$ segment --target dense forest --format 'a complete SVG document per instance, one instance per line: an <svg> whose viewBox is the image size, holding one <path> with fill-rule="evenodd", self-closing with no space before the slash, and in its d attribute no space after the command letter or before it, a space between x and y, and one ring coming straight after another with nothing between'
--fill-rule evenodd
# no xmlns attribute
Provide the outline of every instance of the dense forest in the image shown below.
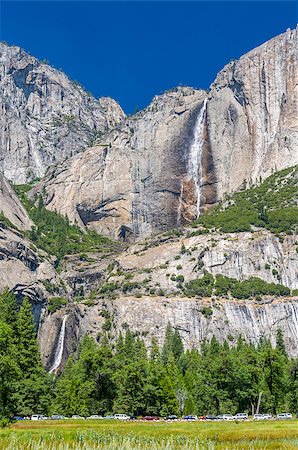
<svg viewBox="0 0 298 450"><path fill-rule="evenodd" d="M277 333L275 349L268 340L261 340L257 346L239 339L233 348L226 342L220 343L213 337L210 342L203 342L200 350L184 350L179 332L168 325L162 349L153 340L149 351L140 337L133 334L128 328L124 335L120 334L116 342L111 342L105 334L101 335L98 342L87 336L81 340L77 355L70 357L62 374L56 377L47 373L41 363L31 305L26 298L20 305L13 294L6 290L0 296L0 419L11 419L15 414L28 415L35 413L72 415L77 414L85 416L92 414L125 413L135 415L150 414L164 416L171 414L191 414L251 412L256 406L260 391L262 393L261 412L277 413L286 410L298 412L298 358L292 359L286 354L282 333Z"/></svg>

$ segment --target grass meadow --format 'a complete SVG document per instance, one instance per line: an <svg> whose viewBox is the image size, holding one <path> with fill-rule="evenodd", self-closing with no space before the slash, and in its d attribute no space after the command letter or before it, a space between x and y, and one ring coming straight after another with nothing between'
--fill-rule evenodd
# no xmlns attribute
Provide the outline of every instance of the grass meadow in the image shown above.
<svg viewBox="0 0 298 450"><path fill-rule="evenodd" d="M92 421L74 420L65 420L61 421L42 421L38 422L24 421L14 424L9 428L0 429L0 450L93 450L97 449L112 450L166 450L183 449L187 450L262 449L274 449L291 450L298 449L298 420L282 421L250 422L191 422L174 422L170 423L162 422L147 423L143 422L125 422L96 420Z"/></svg>

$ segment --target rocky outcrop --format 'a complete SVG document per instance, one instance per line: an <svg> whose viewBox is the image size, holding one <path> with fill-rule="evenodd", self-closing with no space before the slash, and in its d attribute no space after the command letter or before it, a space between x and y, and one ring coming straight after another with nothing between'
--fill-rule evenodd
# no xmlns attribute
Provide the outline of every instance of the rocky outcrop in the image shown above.
<svg viewBox="0 0 298 450"><path fill-rule="evenodd" d="M200 91L188 88L178 88L155 98L147 109L126 120L123 125L104 137L95 148L91 148L60 165L53 168L46 176L31 192L31 198L38 192L46 192L45 204L49 209L59 211L81 226L86 226L117 238L120 231L125 227L125 234L142 237L180 225L179 209L181 205L181 187L183 182L184 190L184 203L189 204L189 219L194 216L195 182L187 176L187 171L189 147L193 140L194 127L198 113L202 108L206 95L205 91ZM180 176L185 173L184 181Z"/></svg>
<svg viewBox="0 0 298 450"><path fill-rule="evenodd" d="M17 231L7 227L2 223L0 223L0 292L6 288L16 293L18 300L28 296L32 303L36 323L38 325L42 311L42 304L47 297L64 293L65 287L60 284L60 280L53 266L53 262L50 259L47 254L38 250L26 239Z"/></svg>
<svg viewBox="0 0 298 450"><path fill-rule="evenodd" d="M58 294L64 291L64 287L60 283L59 277L54 268L54 261L44 252L37 249L24 235L26 231L30 230L33 224L26 211L12 188L5 178L0 173L0 292L6 288L14 292L20 300L26 296L32 301L36 325L38 326L42 310L42 304L48 297L54 293Z"/></svg>
<svg viewBox="0 0 298 450"><path fill-rule="evenodd" d="M200 210L205 210L229 193L236 191L242 186L268 176L275 171L298 163L297 120L297 94L295 90L295 83L297 72L297 29L278 36L227 65L218 75L208 95L203 91L181 88L155 98L148 108L125 121L122 125L99 141L98 145L54 168L34 190L32 194L45 191L47 208L64 213L74 222L113 236L123 235L139 239L193 220Z"/></svg>
<svg viewBox="0 0 298 450"><path fill-rule="evenodd" d="M244 182L254 182L260 178L264 179L273 172L298 163L298 100L296 87L298 80L298 66L297 61L298 27L294 30L289 30L247 53L237 61L232 61L220 71L211 87L207 105L203 167L203 204L207 205L229 193L239 189Z"/></svg>
<svg viewBox="0 0 298 450"><path fill-rule="evenodd" d="M62 320L67 314L63 359L76 350L79 340L86 333L99 340L103 329L110 329L111 335L116 336L128 327L145 339L148 347L153 336L162 344L166 327L168 322L178 329L186 348L198 348L203 339L210 339L214 335L221 341L227 339L232 345L240 335L256 344L261 337L270 338L274 345L277 329L281 328L284 334L287 348L291 355L297 355L298 333L298 302L296 297L278 299L273 296L265 296L261 299L236 300L227 295L223 298L215 295L208 299L196 296L189 298L184 288L189 281L202 277L205 270L214 275L219 274L242 281L251 277L258 277L270 283L281 283L292 289L298 289L298 255L295 249L296 236L287 236L282 242L268 231L263 230L252 233L222 234L212 233L208 235L190 236L190 230L185 230L183 236L165 234L142 243L132 245L125 251L111 258L99 261L92 257L80 262L71 256L65 263L61 275L72 290L72 296L81 295L80 303L69 303L67 307L51 315L45 313L39 332L44 364L48 369L52 366L58 343Z"/></svg>
<svg viewBox="0 0 298 450"><path fill-rule="evenodd" d="M63 160L73 155L89 145L97 135L111 129L124 118L124 113L118 104L111 98L104 98L97 100L90 94L86 92L76 83L68 79L66 75L43 62L39 61L18 47L12 47L0 42L0 108L1 112L0 127L0 171L10 180L16 183L23 183L44 175L48 166Z"/></svg>
<svg viewBox="0 0 298 450"><path fill-rule="evenodd" d="M20 230L29 230L32 226L32 222L23 206L12 188L5 178L0 174L0 213L9 220L11 224L18 228Z"/></svg>
<svg viewBox="0 0 298 450"><path fill-rule="evenodd" d="M100 341L101 331L108 318L111 324L112 334L116 337L120 332L124 333L127 328L140 335L149 348L152 338L156 338L159 345L163 344L167 324L170 323L179 333L186 349L199 348L201 343L204 339L210 340L215 335L220 342L227 340L231 345L235 344L239 336L256 345L260 338L268 338L274 346L278 329L282 330L287 350L292 357L297 356L298 340L298 299L268 299L261 302L201 299L174 297L144 297L140 298L126 297L112 300L98 300L94 306L89 306L82 304L70 305L67 310L62 310L45 318L39 331L39 341L42 349L44 365L49 368L53 362L63 318L67 314L65 338L62 363L63 367L67 358L77 347L77 343L85 333Z"/></svg>
<svg viewBox="0 0 298 450"><path fill-rule="evenodd" d="M269 283L280 283L292 289L298 289L298 256L295 246L297 237L293 235L287 236L281 243L276 236L267 231L263 230L258 232L250 233L219 234L215 233L205 235L175 238L165 237L163 242L154 241L132 246L125 252L119 255L115 260L119 265L115 270L123 270L134 274L133 280L139 282L150 277L150 286L162 288L166 293L175 292L177 284L175 277L182 274L186 283L191 280L203 275L205 269L214 276L219 274L242 281L251 277L258 277ZM108 280L113 282L113 277Z"/></svg>

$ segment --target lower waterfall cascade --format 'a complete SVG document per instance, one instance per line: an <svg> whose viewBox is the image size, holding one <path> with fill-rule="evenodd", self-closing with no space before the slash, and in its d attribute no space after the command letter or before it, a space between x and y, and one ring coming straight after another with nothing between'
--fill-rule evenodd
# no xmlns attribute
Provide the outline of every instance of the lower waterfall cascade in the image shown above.
<svg viewBox="0 0 298 450"><path fill-rule="evenodd" d="M49 371L49 373L52 373L56 371L60 367L62 360L63 353L64 347L65 334L66 326L66 322L68 315L65 315L63 318L59 336L57 348L56 348L54 361L52 366Z"/></svg>

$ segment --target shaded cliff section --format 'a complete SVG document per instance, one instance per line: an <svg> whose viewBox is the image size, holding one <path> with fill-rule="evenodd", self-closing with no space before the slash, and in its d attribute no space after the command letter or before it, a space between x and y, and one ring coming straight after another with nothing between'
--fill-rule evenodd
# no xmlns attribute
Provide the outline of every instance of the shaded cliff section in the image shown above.
<svg viewBox="0 0 298 450"><path fill-rule="evenodd" d="M196 207L197 195L195 181L189 177L188 169L191 146L194 140L194 126L206 98L207 102L202 129L200 174L201 180L200 211L204 212L227 195L264 178L276 171L298 163L298 149L297 93L295 89L297 74L297 29L287 31L225 66L207 92L184 87L179 87L154 98L149 107L128 119L97 141L97 145L53 168L31 192L31 199L43 192L47 208L67 215L72 222L116 238L123 235L128 240L137 240L177 226L189 223L196 218L198 212Z"/></svg>
<svg viewBox="0 0 298 450"><path fill-rule="evenodd" d="M43 176L49 166L70 157L89 145L99 135L111 129L124 119L125 115L120 106L112 98L102 98L98 100L88 93L76 82L72 82L64 73L33 57L17 46L10 47L4 43L0 43L0 109L1 113L0 126L0 171L11 181L18 184L24 183Z"/></svg>

